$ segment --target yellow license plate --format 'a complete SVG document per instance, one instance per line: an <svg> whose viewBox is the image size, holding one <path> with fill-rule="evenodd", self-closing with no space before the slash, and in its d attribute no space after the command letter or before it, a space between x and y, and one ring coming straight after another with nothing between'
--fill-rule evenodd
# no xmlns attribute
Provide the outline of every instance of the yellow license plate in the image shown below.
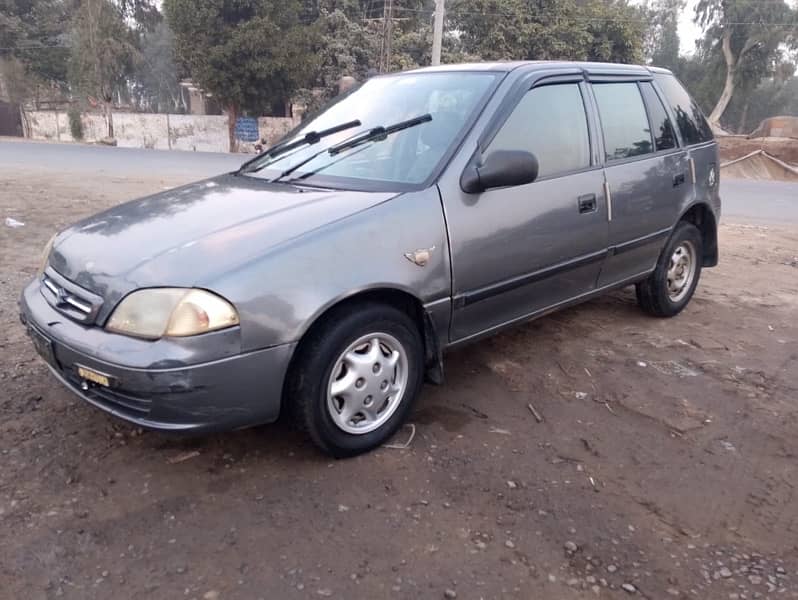
<svg viewBox="0 0 798 600"><path fill-rule="evenodd" d="M78 375L83 379L105 387L110 387L110 381L109 376L105 375L84 367L78 366L77 371Z"/></svg>

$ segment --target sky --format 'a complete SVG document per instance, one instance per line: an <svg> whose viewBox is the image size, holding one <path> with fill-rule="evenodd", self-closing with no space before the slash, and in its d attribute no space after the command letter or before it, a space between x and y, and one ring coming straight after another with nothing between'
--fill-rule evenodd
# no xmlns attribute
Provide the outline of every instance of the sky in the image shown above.
<svg viewBox="0 0 798 600"><path fill-rule="evenodd" d="M679 25L678 29L680 41L680 53L688 55L694 53L695 49L695 42L702 37L701 27L693 22L697 0L687 0L685 7L679 16Z"/></svg>
<svg viewBox="0 0 798 600"><path fill-rule="evenodd" d="M702 37L702 30L693 20L695 12L695 7L698 0L687 0L684 8L679 17L679 26L678 30L680 39L680 53L686 55L693 54L695 50L695 42ZM798 7L798 0L787 0L787 3L794 8Z"/></svg>

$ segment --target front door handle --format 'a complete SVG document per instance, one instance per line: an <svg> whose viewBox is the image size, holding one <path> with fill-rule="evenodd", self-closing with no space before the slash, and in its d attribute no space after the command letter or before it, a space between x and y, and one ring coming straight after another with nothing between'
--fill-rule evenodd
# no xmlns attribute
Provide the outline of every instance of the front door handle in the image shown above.
<svg viewBox="0 0 798 600"><path fill-rule="evenodd" d="M676 187L680 185L685 183L685 174L681 173L676 175L673 178L673 186Z"/></svg>
<svg viewBox="0 0 798 600"><path fill-rule="evenodd" d="M594 194L587 194L578 197L578 209L580 214L596 212L597 208L596 195Z"/></svg>

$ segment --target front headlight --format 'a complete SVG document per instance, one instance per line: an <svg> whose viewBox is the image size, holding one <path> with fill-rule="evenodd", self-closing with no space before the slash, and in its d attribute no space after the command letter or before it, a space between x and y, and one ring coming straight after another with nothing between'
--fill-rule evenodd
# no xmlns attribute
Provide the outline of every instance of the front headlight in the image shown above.
<svg viewBox="0 0 798 600"><path fill-rule="evenodd" d="M52 250L57 233L56 232L49 240L43 250L40 259L38 268L37 273L40 277L44 272L48 264L50 254Z"/></svg>
<svg viewBox="0 0 798 600"><path fill-rule="evenodd" d="M217 295L198 289L174 288L153 288L135 291L123 299L114 311L106 326L109 331L143 338L156 339L166 336L182 337L200 334L233 326L239 323L238 314L231 304Z"/></svg>

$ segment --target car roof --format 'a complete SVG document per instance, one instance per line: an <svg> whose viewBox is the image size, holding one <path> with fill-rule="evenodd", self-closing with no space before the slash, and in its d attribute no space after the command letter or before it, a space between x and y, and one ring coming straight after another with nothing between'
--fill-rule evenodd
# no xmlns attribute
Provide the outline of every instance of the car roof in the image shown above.
<svg viewBox="0 0 798 600"><path fill-rule="evenodd" d="M488 71L509 72L524 66L527 70L545 70L565 68L577 68L589 73L605 73L610 72L647 75L654 73L672 73L669 70L657 67L615 63L576 61L498 61L494 62L485 62L450 64L414 69L407 72L416 73L462 71Z"/></svg>

